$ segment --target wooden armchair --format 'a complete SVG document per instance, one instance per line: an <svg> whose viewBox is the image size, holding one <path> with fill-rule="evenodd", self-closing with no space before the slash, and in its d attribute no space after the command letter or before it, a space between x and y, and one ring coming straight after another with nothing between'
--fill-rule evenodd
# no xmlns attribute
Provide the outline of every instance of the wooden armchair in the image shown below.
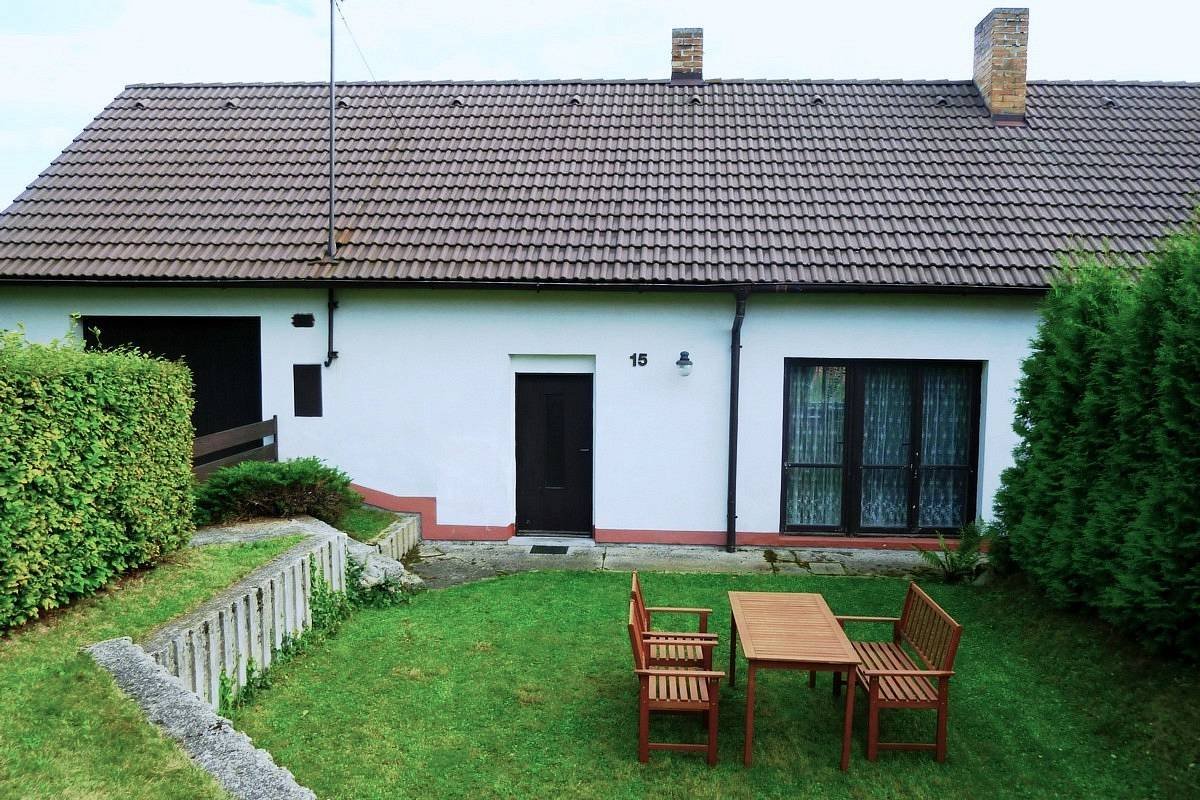
<svg viewBox="0 0 1200 800"><path fill-rule="evenodd" d="M649 640L648 665L652 667L685 667L712 670L712 646L704 647L699 645L698 641L710 641L714 647L719 637L707 631L707 624L711 609L703 608L668 607L646 607L638 575L634 571L631 582L631 603L639 637ZM695 632L667 631L652 630L651 619L654 613L663 614L688 614L697 616L699 630Z"/></svg>
<svg viewBox="0 0 1200 800"><path fill-rule="evenodd" d="M946 758L949 679L954 674L953 664L963 629L915 583L911 582L900 617L837 616L838 623L844 626L846 622L886 623L893 626L892 642L855 641L853 645L862 662L857 669L857 682L868 695L867 759L875 762L879 750L932 750L938 763ZM937 729L934 743L879 742L879 712L881 708L904 708L935 709L937 713ZM834 674L834 693L840 693L841 674ZM911 657L905 645L915 654L920 663Z"/></svg>
<svg viewBox="0 0 1200 800"><path fill-rule="evenodd" d="M711 649L717 644L714 640L679 639L675 638L651 639L643 637L636 602L630 601L628 629L633 655L634 672L639 681L639 731L638 758L641 763L648 763L650 750L667 750L689 752L705 752L709 766L717 763L717 738L719 682L725 673L711 670L653 666L650 662L651 646L697 648L705 652L711 664ZM655 712L676 713L695 713L703 715L707 728L707 742L703 744L671 742L651 742L649 738L650 715Z"/></svg>

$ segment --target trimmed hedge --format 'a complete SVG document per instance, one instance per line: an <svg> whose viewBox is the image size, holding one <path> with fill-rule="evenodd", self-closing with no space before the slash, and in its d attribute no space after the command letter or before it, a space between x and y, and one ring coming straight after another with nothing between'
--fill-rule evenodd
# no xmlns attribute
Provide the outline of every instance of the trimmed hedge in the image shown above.
<svg viewBox="0 0 1200 800"><path fill-rule="evenodd" d="M46 345L27 343L19 332L0 331L0 628L12 626L97 589L129 569L152 562L187 543L192 531L192 378L186 366L123 350L103 352L85 351L75 339Z"/></svg>
<svg viewBox="0 0 1200 800"><path fill-rule="evenodd" d="M1032 352L1024 364L1014 427L1022 439L997 495L996 510L1010 558L1059 604L1087 607L1155 649L1200 659L1200 231L1192 228L1164 242L1140 273L1093 258L1066 271L1047 297Z"/></svg>
<svg viewBox="0 0 1200 800"><path fill-rule="evenodd" d="M336 526L348 510L361 504L361 497L350 487L350 478L338 469L325 465L318 458L310 457L278 462L248 461L214 471L206 482L196 487L196 524L207 525L259 517L288 517L307 514Z"/></svg>

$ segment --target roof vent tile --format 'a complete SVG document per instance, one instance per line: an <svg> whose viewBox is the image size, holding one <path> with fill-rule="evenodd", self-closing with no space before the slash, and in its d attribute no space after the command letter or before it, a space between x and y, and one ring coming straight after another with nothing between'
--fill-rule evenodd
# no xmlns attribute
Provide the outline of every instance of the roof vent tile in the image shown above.
<svg viewBox="0 0 1200 800"><path fill-rule="evenodd" d="M465 105L465 98L460 95L452 98L450 102L452 106L457 107L461 107Z"/></svg>
<svg viewBox="0 0 1200 800"><path fill-rule="evenodd" d="M935 98L934 103L937 106L941 107L945 107L949 105L949 100L945 95L940 95Z"/></svg>
<svg viewBox="0 0 1200 800"><path fill-rule="evenodd" d="M820 106L825 104L825 99L819 95L814 95L809 102L809 105Z"/></svg>
<svg viewBox="0 0 1200 800"><path fill-rule="evenodd" d="M348 98L342 97L337 99L336 104L337 108L342 108L342 109L351 107L352 103Z"/></svg>
<svg viewBox="0 0 1200 800"><path fill-rule="evenodd" d="M227 108L236 108L240 106L240 102L238 98L228 98L223 105Z"/></svg>
<svg viewBox="0 0 1200 800"><path fill-rule="evenodd" d="M703 103L703 99L699 94L695 94L690 97L689 102L693 105L700 105Z"/></svg>
<svg viewBox="0 0 1200 800"><path fill-rule="evenodd" d="M149 108L149 102L144 99L139 99L134 102L134 107L138 109L144 109Z"/></svg>
<svg viewBox="0 0 1200 800"><path fill-rule="evenodd" d="M1117 107L1118 103L1116 98L1110 97L1106 97L1103 101L1103 107L1110 109Z"/></svg>
<svg viewBox="0 0 1200 800"><path fill-rule="evenodd" d="M569 99L569 103L574 106L582 105L583 99L581 95L575 94Z"/></svg>

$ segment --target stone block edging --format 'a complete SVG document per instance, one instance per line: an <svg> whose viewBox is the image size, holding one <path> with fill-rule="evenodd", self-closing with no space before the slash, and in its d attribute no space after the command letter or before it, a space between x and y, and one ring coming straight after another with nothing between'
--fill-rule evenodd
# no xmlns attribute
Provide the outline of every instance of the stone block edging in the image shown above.
<svg viewBox="0 0 1200 800"><path fill-rule="evenodd" d="M297 783L290 771L276 764L269 752L255 747L249 737L234 728L229 720L219 716L202 700L189 690L126 636L94 644L86 650L98 664L111 674L119 688L136 701L149 720L180 745L198 765L212 775L223 788L239 800L316 800L316 794Z"/></svg>

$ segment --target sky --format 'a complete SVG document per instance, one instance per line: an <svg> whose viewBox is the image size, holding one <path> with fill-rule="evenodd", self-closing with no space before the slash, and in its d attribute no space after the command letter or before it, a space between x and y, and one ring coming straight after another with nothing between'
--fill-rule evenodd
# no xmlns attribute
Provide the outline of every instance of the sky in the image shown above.
<svg viewBox="0 0 1200 800"><path fill-rule="evenodd" d="M666 78L669 74L669 40L671 27L705 28L704 75L725 78L849 78L970 79L973 27L995 4L970 0L787 0L440 0L432 3L389 0L341 0L343 11L371 72L338 19L337 70L339 80L392 80L614 78ZM19 194L122 88L131 83L219 81L328 80L328 0L0 0L0 207ZM1191 0L1038 0L1031 5L1029 78L1200 81L1200 4Z"/></svg>

